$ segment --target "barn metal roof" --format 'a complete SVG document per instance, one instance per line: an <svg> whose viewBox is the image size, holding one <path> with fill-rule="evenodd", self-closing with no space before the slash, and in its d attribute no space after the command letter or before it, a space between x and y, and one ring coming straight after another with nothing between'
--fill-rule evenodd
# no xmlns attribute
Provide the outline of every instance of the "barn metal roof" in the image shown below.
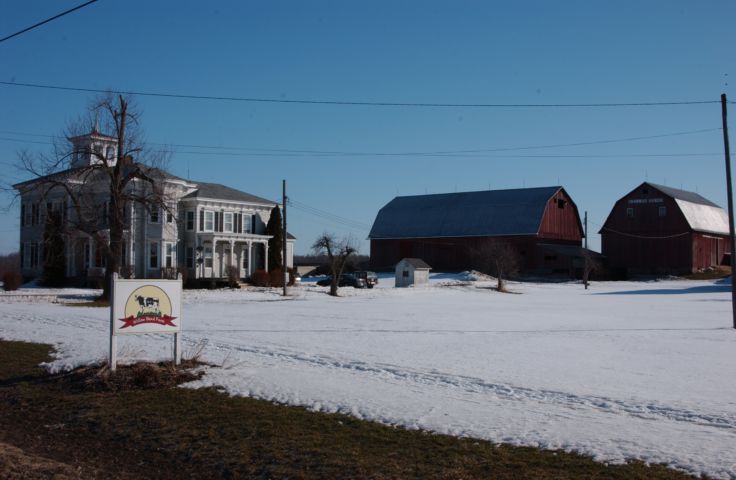
<svg viewBox="0 0 736 480"><path fill-rule="evenodd" d="M727 213L720 207L716 204L696 193L677 189L669 187L645 182L650 186L673 198L680 209L689 225L694 231L726 235L729 234L729 222Z"/></svg>
<svg viewBox="0 0 736 480"><path fill-rule="evenodd" d="M532 235L538 232L547 203L562 187L561 186L467 192L396 197L379 211L369 235L369 239L425 238L440 237Z"/></svg>
<svg viewBox="0 0 736 480"><path fill-rule="evenodd" d="M718 205L703 197L697 193L674 188L648 182L644 182L648 185L656 189L677 200L681 200L686 202L720 208Z"/></svg>

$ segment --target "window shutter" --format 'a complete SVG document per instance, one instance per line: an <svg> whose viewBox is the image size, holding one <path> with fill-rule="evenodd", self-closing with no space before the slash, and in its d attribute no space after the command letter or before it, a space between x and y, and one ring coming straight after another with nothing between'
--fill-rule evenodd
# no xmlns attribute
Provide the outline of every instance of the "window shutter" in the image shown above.
<svg viewBox="0 0 736 480"><path fill-rule="evenodd" d="M238 217L239 229L238 233L243 233L243 215L244 214L240 213L236 216Z"/></svg>
<svg viewBox="0 0 736 480"><path fill-rule="evenodd" d="M199 231L204 231L204 210L200 210L199 213Z"/></svg>
<svg viewBox="0 0 736 480"><path fill-rule="evenodd" d="M20 225L21 227L25 226L25 211L26 207L25 205L21 205L21 218ZM21 256L22 258L22 255Z"/></svg>
<svg viewBox="0 0 736 480"><path fill-rule="evenodd" d="M219 226L219 230L220 232L224 231L224 211L221 211L219 221L220 221Z"/></svg>
<svg viewBox="0 0 736 480"><path fill-rule="evenodd" d="M253 215L251 218L251 232L255 234L256 232L256 215Z"/></svg>
<svg viewBox="0 0 736 480"><path fill-rule="evenodd" d="M215 212L214 215L214 230L215 232L219 232L220 231L219 224L219 212Z"/></svg>

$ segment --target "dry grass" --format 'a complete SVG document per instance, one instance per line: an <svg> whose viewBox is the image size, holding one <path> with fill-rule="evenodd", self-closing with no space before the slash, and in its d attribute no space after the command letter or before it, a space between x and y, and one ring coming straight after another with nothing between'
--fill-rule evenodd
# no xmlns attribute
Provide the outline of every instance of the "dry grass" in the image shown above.
<svg viewBox="0 0 736 480"><path fill-rule="evenodd" d="M689 477L661 466L647 466L639 462L623 465L604 465L580 455L511 446L390 427L337 414L324 414L247 398L230 397L211 389L190 390L170 387L183 377L169 365L130 365L113 374L103 367L85 368L65 375L47 376L35 366L48 357L49 347L0 341L0 441L21 449L31 465L42 466L46 459L72 466L78 478L177 478L406 479L470 479L481 478L508 479L673 479Z"/></svg>
<svg viewBox="0 0 736 480"><path fill-rule="evenodd" d="M731 268L728 266L719 266L709 270L695 273L683 276L683 278L694 280L711 280L725 278L731 275Z"/></svg>

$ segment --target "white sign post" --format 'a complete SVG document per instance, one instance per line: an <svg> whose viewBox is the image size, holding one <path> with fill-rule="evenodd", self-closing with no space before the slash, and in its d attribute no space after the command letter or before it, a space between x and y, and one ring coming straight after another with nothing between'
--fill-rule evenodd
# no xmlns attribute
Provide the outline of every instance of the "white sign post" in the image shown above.
<svg viewBox="0 0 736 480"><path fill-rule="evenodd" d="M181 363L181 313L182 281L181 276L176 280L140 279L120 279L117 274L113 274L111 291L110 342L109 363L112 371L116 371L117 361L117 336L122 335L157 333L174 333L174 360L177 365Z"/></svg>

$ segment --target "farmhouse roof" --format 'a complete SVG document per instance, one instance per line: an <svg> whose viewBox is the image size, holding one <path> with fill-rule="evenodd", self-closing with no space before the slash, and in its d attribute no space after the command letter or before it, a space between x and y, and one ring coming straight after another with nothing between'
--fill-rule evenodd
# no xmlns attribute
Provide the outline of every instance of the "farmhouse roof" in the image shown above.
<svg viewBox="0 0 736 480"><path fill-rule="evenodd" d="M416 238L481 236L530 235L537 234L547 205L551 197L564 188L560 186L547 187L482 191L395 197L379 211L369 235L369 239Z"/></svg>
<svg viewBox="0 0 736 480"><path fill-rule="evenodd" d="M399 263L404 262L405 262L417 269L431 269L431 267L425 262L421 259L415 258L405 258Z"/></svg>
<svg viewBox="0 0 736 480"><path fill-rule="evenodd" d="M182 198L201 198L218 199L268 205L275 205L275 202L229 187L219 184L195 181L197 189Z"/></svg>
<svg viewBox="0 0 736 480"><path fill-rule="evenodd" d="M57 183L67 181L79 180L91 175L100 175L102 172L102 165L86 166L74 167L51 173L14 184L13 189L28 191L45 184ZM183 180L182 178L175 176L164 170L156 167L152 167L141 163L131 163L131 165L137 165L147 175L156 181L161 179L172 180Z"/></svg>

